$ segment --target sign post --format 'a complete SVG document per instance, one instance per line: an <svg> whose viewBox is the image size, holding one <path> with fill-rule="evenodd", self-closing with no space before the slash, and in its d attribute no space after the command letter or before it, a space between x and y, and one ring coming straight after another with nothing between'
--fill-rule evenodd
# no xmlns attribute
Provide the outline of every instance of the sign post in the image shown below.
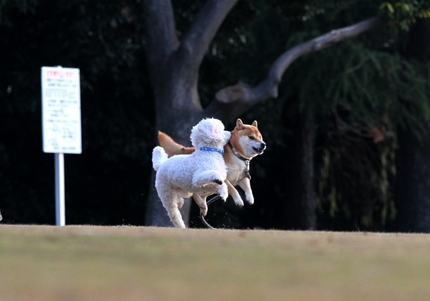
<svg viewBox="0 0 430 301"><path fill-rule="evenodd" d="M41 67L41 73L42 95L42 123L43 151L46 153L55 153L55 185L56 207L56 226L65 226L65 196L64 173L64 153L79 154L82 152L81 139L81 115L80 92L80 78L79 69L75 68L49 67Z"/></svg>

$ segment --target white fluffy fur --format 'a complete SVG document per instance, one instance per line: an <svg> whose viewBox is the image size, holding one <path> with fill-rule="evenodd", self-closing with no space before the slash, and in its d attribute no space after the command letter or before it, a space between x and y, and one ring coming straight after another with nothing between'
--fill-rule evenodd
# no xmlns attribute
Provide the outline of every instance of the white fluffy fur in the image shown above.
<svg viewBox="0 0 430 301"><path fill-rule="evenodd" d="M228 196L228 189L225 183L227 175L227 169L222 154L217 152L199 150L201 147L214 148L222 150L224 146L230 139L231 133L224 130L224 125L220 120L211 118L201 120L192 130L190 138L193 145L197 151L189 155L177 155L169 158L162 147L158 146L154 148L152 158L154 169L157 171L155 185L158 194L173 224L179 228L186 228L179 210L182 206L185 198L193 196L195 201L201 209L202 214L206 216L207 210L206 197L201 198L200 195L218 194L225 200Z"/></svg>

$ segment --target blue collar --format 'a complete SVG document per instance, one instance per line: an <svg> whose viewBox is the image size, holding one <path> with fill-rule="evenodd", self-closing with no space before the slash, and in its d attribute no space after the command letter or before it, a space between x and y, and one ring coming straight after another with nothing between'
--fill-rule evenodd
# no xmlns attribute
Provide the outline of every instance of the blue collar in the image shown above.
<svg viewBox="0 0 430 301"><path fill-rule="evenodd" d="M210 147L200 147L200 149L198 150L203 151L218 152L218 153L223 154L224 152L224 150L223 149L219 149Z"/></svg>

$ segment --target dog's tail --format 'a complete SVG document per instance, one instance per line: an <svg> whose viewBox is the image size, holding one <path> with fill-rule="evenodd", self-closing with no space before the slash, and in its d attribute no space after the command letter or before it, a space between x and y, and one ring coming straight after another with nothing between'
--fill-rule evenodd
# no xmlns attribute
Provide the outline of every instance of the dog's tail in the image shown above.
<svg viewBox="0 0 430 301"><path fill-rule="evenodd" d="M170 136L160 131L158 133L158 138L160 146L164 149L168 156L169 157L180 154L190 154L194 152L194 147L186 147L180 144L175 142Z"/></svg>
<svg viewBox="0 0 430 301"><path fill-rule="evenodd" d="M168 159L168 155L167 154L163 148L159 146L157 146L153 149L152 156L152 161L154 170L157 171L162 164Z"/></svg>

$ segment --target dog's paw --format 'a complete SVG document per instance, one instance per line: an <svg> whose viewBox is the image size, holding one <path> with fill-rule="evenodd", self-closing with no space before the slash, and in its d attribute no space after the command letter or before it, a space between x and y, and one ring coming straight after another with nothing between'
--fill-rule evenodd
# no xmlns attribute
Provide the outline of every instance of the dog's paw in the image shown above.
<svg viewBox="0 0 430 301"><path fill-rule="evenodd" d="M220 194L219 194L223 201L226 202L226 201L228 197L228 193L220 192Z"/></svg>
<svg viewBox="0 0 430 301"><path fill-rule="evenodd" d="M249 205L253 205L254 203L254 197L252 191L248 190L250 191L245 191L245 198L247 202Z"/></svg>
<svg viewBox="0 0 430 301"><path fill-rule="evenodd" d="M202 216L206 216L208 211L208 208L200 208L200 212Z"/></svg>
<svg viewBox="0 0 430 301"><path fill-rule="evenodd" d="M218 192L221 198L222 198L224 202L227 200L228 196L228 192L227 185L224 184L219 187Z"/></svg>
<svg viewBox="0 0 430 301"><path fill-rule="evenodd" d="M176 228L185 229L186 229L185 223L184 223L182 219L178 218L176 219L172 219L172 222Z"/></svg>
<svg viewBox="0 0 430 301"><path fill-rule="evenodd" d="M240 198L238 199L234 199L234 201L236 205L236 206L241 207L245 206L244 205L244 203L242 199Z"/></svg>

